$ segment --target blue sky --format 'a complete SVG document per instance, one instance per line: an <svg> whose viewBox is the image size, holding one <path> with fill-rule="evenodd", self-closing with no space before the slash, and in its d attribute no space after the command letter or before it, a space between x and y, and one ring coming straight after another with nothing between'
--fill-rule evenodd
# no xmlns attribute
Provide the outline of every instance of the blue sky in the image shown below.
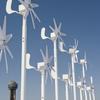
<svg viewBox="0 0 100 100"><path fill-rule="evenodd" d="M40 50L41 49L45 50L46 43L49 47L49 49L51 56L53 53L53 45L51 41L47 40L42 40L40 36L40 32L42 27L46 27L48 36L50 32L50 30L48 27L49 25L53 25L53 18L55 18L59 24L60 20L62 23L62 31L67 34L67 36L63 38L66 44L67 48L73 43L73 39L75 39L75 38L79 40L79 45L78 49L80 50L79 57L80 59L83 55L85 50L87 53L88 67L88 71L86 72L87 78L87 80L89 80L89 76L93 76L94 77L94 81L96 96L96 100L99 100L100 96L99 94L100 90L100 77L99 79L100 73L100 44L99 46L100 40L100 1L98 0L86 0L82 1L78 0L75 1L71 0L70 1L66 0L35 0L33 1L39 4L39 8L36 9L36 13L37 13L41 21L41 23L36 22L36 28L34 31L29 15L27 23L28 25L28 33L27 49L31 54L31 64L35 66L36 66L37 62L42 61ZM3 19L6 14L7 18L7 32L13 34L13 37L9 44L9 46L13 54L14 58L12 61L8 55L9 67L9 73L7 74L5 73L5 69L4 58L0 64L0 98L4 100L10 99L9 98L8 87L7 87L9 80L15 80L19 83L19 87L17 91L17 100L19 100L20 82L20 72L21 66L20 68L21 62L21 32L22 26L21 28L22 22L22 16L16 14L8 15L5 10L6 2L6 0L0 0L0 24L2 27L3 21ZM34 99L36 100L40 100L40 73L36 72L33 70L28 70L27 73L27 84L26 89L27 91L26 100L30 100ZM68 71L68 69L67 65L71 58L67 55L59 52L58 55L58 59L59 63L58 64L59 76L60 76ZM46 95L48 100L54 99L54 82L51 83L49 78L46 87ZM64 94L64 83L60 82L59 83L59 100L63 100L65 99ZM13 8L17 10L18 8L18 2L17 0L13 0ZM77 75L79 75L81 70L79 65L76 65L76 71Z"/></svg>

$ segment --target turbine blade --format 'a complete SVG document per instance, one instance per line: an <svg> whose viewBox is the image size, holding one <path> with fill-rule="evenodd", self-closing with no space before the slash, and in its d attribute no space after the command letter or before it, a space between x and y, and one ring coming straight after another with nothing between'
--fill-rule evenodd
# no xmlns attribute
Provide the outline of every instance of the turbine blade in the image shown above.
<svg viewBox="0 0 100 100"><path fill-rule="evenodd" d="M78 57L76 53L75 59L75 63L78 63Z"/></svg>
<svg viewBox="0 0 100 100"><path fill-rule="evenodd" d="M48 77L48 72L46 71L45 82L46 85Z"/></svg>
<svg viewBox="0 0 100 100"><path fill-rule="evenodd" d="M85 68L87 72L87 63L85 63Z"/></svg>
<svg viewBox="0 0 100 100"><path fill-rule="evenodd" d="M57 29L57 26L55 18L53 18L53 22L54 22L55 29Z"/></svg>
<svg viewBox="0 0 100 100"><path fill-rule="evenodd" d="M26 9L28 5L25 1L21 0L18 0L19 2L25 6Z"/></svg>
<svg viewBox="0 0 100 100"><path fill-rule="evenodd" d="M39 5L35 3L31 3L32 8L36 8L40 6Z"/></svg>
<svg viewBox="0 0 100 100"><path fill-rule="evenodd" d="M33 16L31 10L30 12L31 18L33 27L35 30L35 24Z"/></svg>
<svg viewBox="0 0 100 100"><path fill-rule="evenodd" d="M74 47L76 50L78 46L78 43L76 39L74 39L75 46Z"/></svg>
<svg viewBox="0 0 100 100"><path fill-rule="evenodd" d="M33 9L31 10L35 18L40 22L40 19L39 18Z"/></svg>
<svg viewBox="0 0 100 100"><path fill-rule="evenodd" d="M23 0L26 2L24 3L30 4L31 2L31 0Z"/></svg>
<svg viewBox="0 0 100 100"><path fill-rule="evenodd" d="M45 62L45 56L41 48L40 50L41 54L44 62Z"/></svg>
<svg viewBox="0 0 100 100"><path fill-rule="evenodd" d="M47 62L49 59L48 52L48 48L46 44L46 58Z"/></svg>
<svg viewBox="0 0 100 100"><path fill-rule="evenodd" d="M49 63L51 64L53 60L53 56L52 55L49 59Z"/></svg>
<svg viewBox="0 0 100 100"><path fill-rule="evenodd" d="M8 64L7 57L5 49L4 50L4 54L6 66L6 73L8 73Z"/></svg>
<svg viewBox="0 0 100 100"><path fill-rule="evenodd" d="M86 52L85 51L84 56L85 62L87 60L86 56Z"/></svg>
<svg viewBox="0 0 100 100"><path fill-rule="evenodd" d="M90 77L91 85L93 85L93 77L92 76Z"/></svg>
<svg viewBox="0 0 100 100"><path fill-rule="evenodd" d="M76 49L78 46L78 40L76 40Z"/></svg>
<svg viewBox="0 0 100 100"><path fill-rule="evenodd" d="M2 49L0 52L0 62L1 62L3 51Z"/></svg>
<svg viewBox="0 0 100 100"><path fill-rule="evenodd" d="M12 36L12 34L10 34L6 36L6 43L7 43L11 40Z"/></svg>
<svg viewBox="0 0 100 100"><path fill-rule="evenodd" d="M50 72L52 79L55 79L55 69L53 65L50 70L51 70L51 74Z"/></svg>
<svg viewBox="0 0 100 100"><path fill-rule="evenodd" d="M61 36L66 36L66 34L61 32L60 31L61 35L60 33Z"/></svg>
<svg viewBox="0 0 100 100"><path fill-rule="evenodd" d="M6 46L6 49L9 54L12 59L13 57L13 56L8 46Z"/></svg>
<svg viewBox="0 0 100 100"><path fill-rule="evenodd" d="M61 29L62 23L60 23L58 29L59 27L59 32Z"/></svg>
<svg viewBox="0 0 100 100"><path fill-rule="evenodd" d="M49 26L49 27L54 33L54 30L52 26Z"/></svg>
<svg viewBox="0 0 100 100"><path fill-rule="evenodd" d="M49 69L48 68L48 73L50 77L51 83L52 85L52 81L51 70L52 70L51 67L51 65Z"/></svg>
<svg viewBox="0 0 100 100"><path fill-rule="evenodd" d="M29 16L29 11L27 10L26 14L25 12L24 18L27 18L28 14Z"/></svg>
<svg viewBox="0 0 100 100"><path fill-rule="evenodd" d="M6 15L4 18L3 29L4 37L6 34Z"/></svg>

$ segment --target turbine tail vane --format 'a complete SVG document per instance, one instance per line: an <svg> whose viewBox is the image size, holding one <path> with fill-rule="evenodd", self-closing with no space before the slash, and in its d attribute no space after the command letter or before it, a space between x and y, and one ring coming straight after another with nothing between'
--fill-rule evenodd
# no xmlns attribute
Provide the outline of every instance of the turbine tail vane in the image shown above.
<svg viewBox="0 0 100 100"><path fill-rule="evenodd" d="M17 11L13 10L12 9L12 1L14 0L7 0L6 7L6 11L8 14L17 13L19 13Z"/></svg>

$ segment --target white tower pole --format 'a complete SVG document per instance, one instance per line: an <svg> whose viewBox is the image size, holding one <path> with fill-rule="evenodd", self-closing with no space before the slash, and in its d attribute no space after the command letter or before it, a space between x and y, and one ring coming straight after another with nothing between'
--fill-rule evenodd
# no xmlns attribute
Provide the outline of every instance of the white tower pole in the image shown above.
<svg viewBox="0 0 100 100"><path fill-rule="evenodd" d="M69 100L69 96L68 89L68 82L67 80L65 84L66 92L66 100Z"/></svg>
<svg viewBox="0 0 100 100"><path fill-rule="evenodd" d="M72 71L73 83L73 88L74 100L76 100L76 86L75 77L75 73L74 60L74 54L71 55L72 65Z"/></svg>
<svg viewBox="0 0 100 100"><path fill-rule="evenodd" d="M86 85L84 85L85 90L84 88L85 97L85 100L87 100L87 94Z"/></svg>
<svg viewBox="0 0 100 100"><path fill-rule="evenodd" d="M82 90L80 86L80 100L83 100L82 94Z"/></svg>
<svg viewBox="0 0 100 100"><path fill-rule="evenodd" d="M22 30L22 50L21 63L21 89L20 100L25 100L25 88L26 78L25 80L26 76L26 46L27 36L26 23L26 19L23 15L23 19Z"/></svg>
<svg viewBox="0 0 100 100"><path fill-rule="evenodd" d="M93 88L92 93L93 100L95 100L95 95L94 90Z"/></svg>
<svg viewBox="0 0 100 100"><path fill-rule="evenodd" d="M91 83L91 95L93 100L95 100L95 95L93 83L93 77L91 75L90 79Z"/></svg>
<svg viewBox="0 0 100 100"><path fill-rule="evenodd" d="M41 100L45 100L45 71L43 71L45 70L41 71Z"/></svg>
<svg viewBox="0 0 100 100"><path fill-rule="evenodd" d="M83 67L85 67L83 63L82 65L82 69L83 79L85 79L85 68Z"/></svg>
<svg viewBox="0 0 100 100"><path fill-rule="evenodd" d="M92 100L91 93L91 91L89 91L89 100Z"/></svg>
<svg viewBox="0 0 100 100"><path fill-rule="evenodd" d="M83 75L83 79L84 83L86 80L85 79L85 68L84 64L82 64ZM87 100L87 92L86 87L87 89L86 84L86 82L84 85L84 88L85 100Z"/></svg>
<svg viewBox="0 0 100 100"><path fill-rule="evenodd" d="M56 39L52 42L54 42L54 61L55 73L55 100L58 100L58 75L57 62L57 40Z"/></svg>

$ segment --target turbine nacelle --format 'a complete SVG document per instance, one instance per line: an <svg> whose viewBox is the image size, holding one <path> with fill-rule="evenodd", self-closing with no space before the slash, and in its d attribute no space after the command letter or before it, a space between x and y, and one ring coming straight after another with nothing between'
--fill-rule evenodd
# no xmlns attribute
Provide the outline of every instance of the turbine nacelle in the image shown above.
<svg viewBox="0 0 100 100"><path fill-rule="evenodd" d="M19 9L18 9L20 13L21 14L25 13L26 9L24 5L22 4L20 4L19 7Z"/></svg>
<svg viewBox="0 0 100 100"><path fill-rule="evenodd" d="M78 83L77 81L77 86L80 87L82 86L82 82L80 80Z"/></svg>
<svg viewBox="0 0 100 100"><path fill-rule="evenodd" d="M80 64L86 64L88 62L84 59L80 59Z"/></svg>
<svg viewBox="0 0 100 100"><path fill-rule="evenodd" d="M68 74L64 74L63 73L62 78L64 81L68 81L69 79L69 75Z"/></svg>
<svg viewBox="0 0 100 100"><path fill-rule="evenodd" d="M47 37L46 35L46 31L44 26L41 30L41 37L44 41L46 39L55 40L57 36L56 35L53 31L50 35L50 37Z"/></svg>
<svg viewBox="0 0 100 100"><path fill-rule="evenodd" d="M56 40L57 36L53 31L50 35L51 40Z"/></svg>
<svg viewBox="0 0 100 100"><path fill-rule="evenodd" d="M39 71L43 71L47 68L46 67L44 62L39 62L38 64L37 62L37 67Z"/></svg>
<svg viewBox="0 0 100 100"><path fill-rule="evenodd" d="M83 85L84 84L80 81L78 82L77 83L77 87L82 90L84 90Z"/></svg>
<svg viewBox="0 0 100 100"><path fill-rule="evenodd" d="M87 88L87 91L91 91L91 87L89 85Z"/></svg>
<svg viewBox="0 0 100 100"><path fill-rule="evenodd" d="M79 50L76 50L76 48L70 48L69 50L69 54L75 54L79 53Z"/></svg>

